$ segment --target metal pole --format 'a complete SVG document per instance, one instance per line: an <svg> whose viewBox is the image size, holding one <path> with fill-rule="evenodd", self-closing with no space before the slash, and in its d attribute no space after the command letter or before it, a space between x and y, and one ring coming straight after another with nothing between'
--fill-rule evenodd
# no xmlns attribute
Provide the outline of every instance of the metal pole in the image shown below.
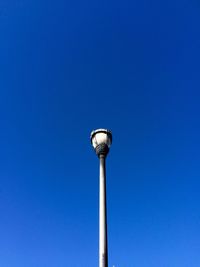
<svg viewBox="0 0 200 267"><path fill-rule="evenodd" d="M108 267L108 260L107 241L107 217L106 198L106 168L105 161L106 155L101 154L99 155L100 161L100 172L99 191L99 267Z"/></svg>

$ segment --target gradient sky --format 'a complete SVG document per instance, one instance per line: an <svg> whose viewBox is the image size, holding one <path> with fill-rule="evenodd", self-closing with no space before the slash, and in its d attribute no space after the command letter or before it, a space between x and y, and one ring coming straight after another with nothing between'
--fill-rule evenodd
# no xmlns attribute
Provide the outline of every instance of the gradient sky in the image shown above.
<svg viewBox="0 0 200 267"><path fill-rule="evenodd" d="M133 1L27 0L0 0L0 267L91 267L98 266L98 160L90 144L89 137L91 130L98 128L110 128L113 133L113 143L107 162L108 223L109 245L109 266L122 267L200 267L200 79L200 5L198 0Z"/></svg>

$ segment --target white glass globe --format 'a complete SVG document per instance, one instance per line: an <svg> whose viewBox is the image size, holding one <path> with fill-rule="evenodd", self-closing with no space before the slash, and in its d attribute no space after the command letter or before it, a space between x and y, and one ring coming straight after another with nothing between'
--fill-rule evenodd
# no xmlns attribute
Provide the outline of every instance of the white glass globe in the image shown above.
<svg viewBox="0 0 200 267"><path fill-rule="evenodd" d="M95 149L98 145L102 144L106 144L109 148L111 146L112 140L112 135L110 131L105 129L97 129L99 130L92 131L91 136L91 142L94 148Z"/></svg>

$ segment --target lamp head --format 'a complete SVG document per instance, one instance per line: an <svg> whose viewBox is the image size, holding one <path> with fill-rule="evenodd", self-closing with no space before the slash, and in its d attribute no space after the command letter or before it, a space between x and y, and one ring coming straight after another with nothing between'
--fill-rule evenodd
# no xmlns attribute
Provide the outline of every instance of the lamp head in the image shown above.
<svg viewBox="0 0 200 267"><path fill-rule="evenodd" d="M98 129L91 132L91 136L90 137L91 143L95 150L97 155L99 156L101 155L106 156L108 154L110 146L111 146L112 142L112 135L111 131L110 131L106 129Z"/></svg>

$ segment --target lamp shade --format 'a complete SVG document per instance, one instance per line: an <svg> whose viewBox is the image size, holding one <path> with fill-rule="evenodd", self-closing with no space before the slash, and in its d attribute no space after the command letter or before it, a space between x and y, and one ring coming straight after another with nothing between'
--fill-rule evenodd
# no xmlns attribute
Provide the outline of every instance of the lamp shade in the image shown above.
<svg viewBox="0 0 200 267"><path fill-rule="evenodd" d="M99 145L105 144L109 147L108 148L111 146L112 140L112 135L111 131L110 131L106 129L97 129L99 130L92 131L91 135L90 139L91 137L91 142L94 148L94 149Z"/></svg>

